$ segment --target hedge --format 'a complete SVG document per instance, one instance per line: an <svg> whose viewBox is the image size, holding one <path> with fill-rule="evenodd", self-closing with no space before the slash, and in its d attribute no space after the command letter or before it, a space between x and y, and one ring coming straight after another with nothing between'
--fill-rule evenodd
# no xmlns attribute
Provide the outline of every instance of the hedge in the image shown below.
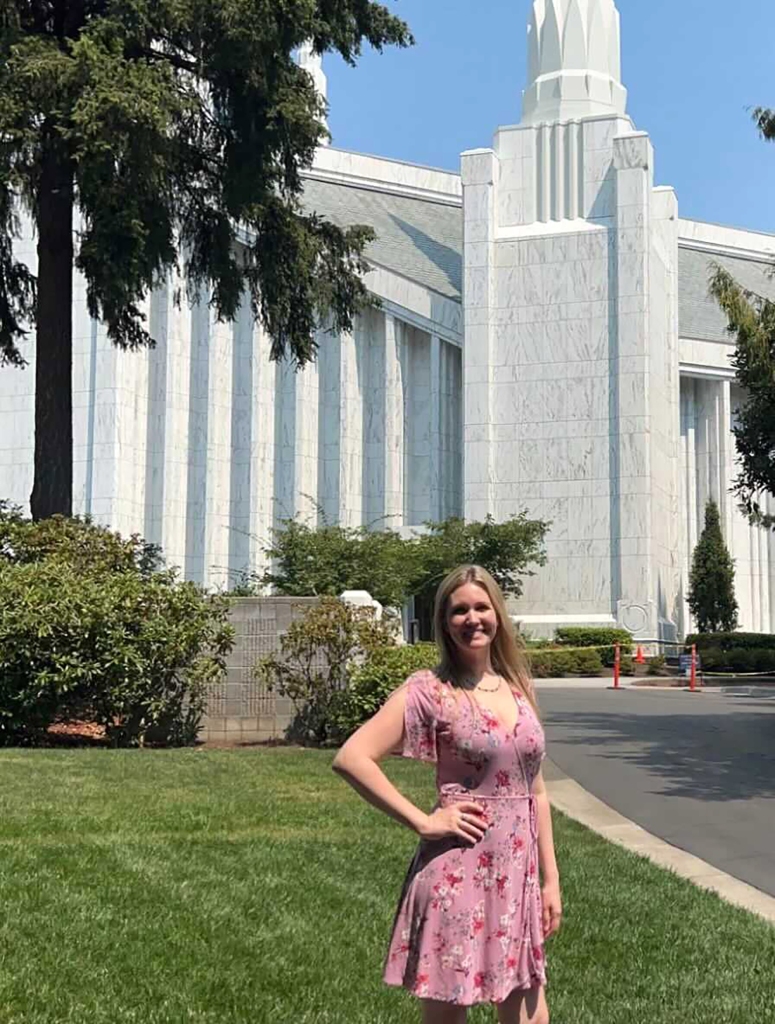
<svg viewBox="0 0 775 1024"><path fill-rule="evenodd" d="M688 649L695 644L698 650L706 650L710 648L718 649L722 651L741 650L753 650L770 649L775 650L775 634L748 633L742 632L720 632L716 633L692 634L687 636L685 642Z"/></svg>
<svg viewBox="0 0 775 1024"><path fill-rule="evenodd" d="M577 647L603 647L608 644L612 645L599 652L604 665L609 667L613 666L615 658L614 645L619 643L622 654L629 654L632 650L632 635L625 630L613 628L583 627L560 627L555 632L556 643L562 646Z"/></svg>
<svg viewBox="0 0 775 1024"><path fill-rule="evenodd" d="M702 670L710 672L729 672L750 673L759 672L764 673L775 672L775 648L771 647L748 648L742 647L725 650L717 646L702 649L700 656Z"/></svg>
<svg viewBox="0 0 775 1024"><path fill-rule="evenodd" d="M569 675L592 676L602 675L603 663L599 652L594 650L565 651L556 648L549 650L528 650L527 655L532 674L536 678L562 678Z"/></svg>

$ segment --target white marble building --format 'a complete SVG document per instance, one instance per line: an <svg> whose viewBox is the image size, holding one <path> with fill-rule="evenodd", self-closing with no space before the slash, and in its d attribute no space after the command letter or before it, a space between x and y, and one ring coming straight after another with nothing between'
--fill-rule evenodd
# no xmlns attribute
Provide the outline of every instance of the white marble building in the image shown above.
<svg viewBox="0 0 775 1024"><path fill-rule="evenodd" d="M176 281L149 297L148 314L158 347L142 353L120 353L87 314L82 281L75 301L75 510L157 542L188 577L217 587L262 563L262 548L276 519L320 506L330 520L409 527L453 514L502 518L522 508L551 521L547 566L530 581L514 615L537 633L563 623L622 624L642 636L672 636L690 627L685 606L688 564L709 496L720 502L725 533L737 563L737 590L744 627L768 632L774 625L775 538L746 524L728 491L734 472L734 440L729 430L737 397L729 360L733 345L706 286L712 260L724 264L747 286L767 294L775 237L681 219L674 190L654 186L652 144L627 116L619 63L619 18L613 0L535 0L528 35L529 75L520 124L498 128L491 148L463 153L461 175L325 147L306 178L306 205L337 222L371 224L379 237L369 250L368 285L382 305L361 318L352 336L321 336L319 360L302 372L268 361L268 342L245 311L233 325L215 323L205 304L180 310L171 302ZM26 370L0 369L0 494L26 506L32 483L34 344L28 345ZM302 58L322 90L326 82L319 63L306 51Z"/></svg>

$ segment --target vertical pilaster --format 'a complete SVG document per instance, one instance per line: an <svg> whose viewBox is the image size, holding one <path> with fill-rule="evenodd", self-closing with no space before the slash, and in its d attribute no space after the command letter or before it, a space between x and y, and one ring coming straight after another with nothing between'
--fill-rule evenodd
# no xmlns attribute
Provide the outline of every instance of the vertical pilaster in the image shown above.
<svg viewBox="0 0 775 1024"><path fill-rule="evenodd" d="M718 383L717 396L717 427L719 440L717 458L719 485L719 504L722 527L727 542L731 543L733 516L733 498L730 492L730 482L734 472L734 442L731 430L731 381L723 380Z"/></svg>
<svg viewBox="0 0 775 1024"><path fill-rule="evenodd" d="M443 452L443 440L441 432L441 389L442 385L441 340L437 335L431 335L430 344L430 427L429 435L430 463L429 493L430 513L431 520L438 521L443 518L442 510L443 504L442 492L443 482L442 472Z"/></svg>
<svg viewBox="0 0 775 1024"><path fill-rule="evenodd" d="M464 224L463 286L465 317L465 339L463 376L464 406L464 514L467 519L478 520L493 512L493 491L492 398L493 378L492 337L494 329L492 299L495 271L494 252L498 170L498 160L493 150L476 150L462 154L462 171Z"/></svg>
<svg viewBox="0 0 775 1024"><path fill-rule="evenodd" d="M357 331L340 335L339 453L339 522L343 525L352 527L361 525L363 521L363 498L362 491L363 469L363 410L359 376L359 342L363 341L358 337Z"/></svg>
<svg viewBox="0 0 775 1024"><path fill-rule="evenodd" d="M611 334L611 464L611 531L613 594L620 622L636 632L657 630L656 610L652 599L653 526L652 521L652 474L650 438L650 373L649 236L653 162L651 144L645 133L615 138L613 151L616 176L616 328Z"/></svg>
<svg viewBox="0 0 775 1024"><path fill-rule="evenodd" d="M384 367L385 407L384 447L384 515L389 518L385 525L395 529L403 524L404 462L405 458L404 387L400 353L402 325L390 314L385 315Z"/></svg>
<svg viewBox="0 0 775 1024"><path fill-rule="evenodd" d="M251 408L250 488L250 563L253 570L261 574L268 565L264 551L271 541L275 512L275 429L275 410L277 363L270 360L270 342L260 325L254 324L251 332L253 396Z"/></svg>
<svg viewBox="0 0 775 1024"><path fill-rule="evenodd" d="M318 361L309 363L295 374L296 399L295 404L295 443L294 498L296 511L305 515L313 513L313 502L317 499L319 427L320 405L319 366ZM321 343L326 344L327 338L323 338Z"/></svg>
<svg viewBox="0 0 775 1024"><path fill-rule="evenodd" d="M231 517L231 477L233 401L232 386L233 330L230 324L218 321L212 309L208 307L208 340L207 355L208 365L206 466L203 578L206 585L214 587L227 585L229 578L229 537Z"/></svg>
<svg viewBox="0 0 775 1024"><path fill-rule="evenodd" d="M231 377L231 438L229 494L230 504L228 546L229 582L234 586L241 574L251 570L251 508L253 488L251 450L252 441L251 428L252 406L255 399L253 345L254 323L247 293L243 298L237 317L232 326Z"/></svg>
<svg viewBox="0 0 775 1024"><path fill-rule="evenodd" d="M175 306L174 295L179 282L172 274L151 296L149 328L157 344L148 355L148 389L146 434L145 535L148 540L161 545L167 563L186 570L189 478L192 458L189 446L189 421L191 401L191 317L188 308Z"/></svg>

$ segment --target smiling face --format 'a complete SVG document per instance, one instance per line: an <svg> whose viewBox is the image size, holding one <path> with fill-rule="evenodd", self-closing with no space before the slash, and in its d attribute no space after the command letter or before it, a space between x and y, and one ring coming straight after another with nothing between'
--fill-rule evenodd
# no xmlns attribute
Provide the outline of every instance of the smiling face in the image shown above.
<svg viewBox="0 0 775 1024"><path fill-rule="evenodd" d="M498 619L496 611L485 589L476 583L466 583L452 592L449 599L446 612L446 624L449 635L461 654L483 652L489 648L498 630Z"/></svg>

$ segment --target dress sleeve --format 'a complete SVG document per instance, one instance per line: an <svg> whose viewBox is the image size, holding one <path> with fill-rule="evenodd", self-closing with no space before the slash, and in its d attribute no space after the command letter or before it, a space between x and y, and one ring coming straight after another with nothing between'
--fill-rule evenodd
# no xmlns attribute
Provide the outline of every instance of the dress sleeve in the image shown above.
<svg viewBox="0 0 775 1024"><path fill-rule="evenodd" d="M437 743L437 733L439 714L439 701L436 689L438 684L434 677L426 674L410 677L406 684L407 693L404 714L404 733L402 751L402 756L435 764L438 758Z"/></svg>

